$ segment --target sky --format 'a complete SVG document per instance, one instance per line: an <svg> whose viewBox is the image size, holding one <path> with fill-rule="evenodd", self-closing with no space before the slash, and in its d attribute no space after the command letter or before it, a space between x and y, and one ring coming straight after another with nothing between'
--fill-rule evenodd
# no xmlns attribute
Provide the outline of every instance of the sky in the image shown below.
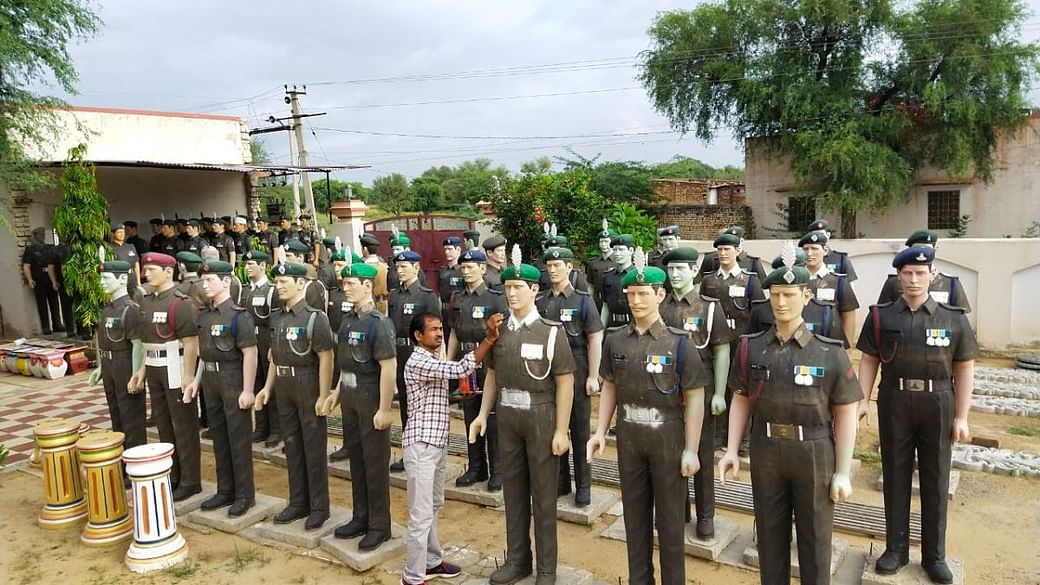
<svg viewBox="0 0 1040 585"><path fill-rule="evenodd" d="M663 162L677 155L693 157L716 166L744 164L741 146L725 134L709 145L671 131L666 119L655 111L635 77L637 55L650 45L645 31L659 11L691 8L697 3L672 0L511 0L507 2L432 0L417 2L352 2L317 0L307 2L107 0L99 11L104 24L97 36L70 48L79 76L79 95L65 97L71 104L242 116L251 128L270 127L267 118L289 116L283 85L307 86L301 104L303 113L327 113L305 120L305 140L312 164L362 164L372 168L338 173L337 178L370 183L375 177L397 172L413 179L432 165L452 165L481 156L516 171L524 161L543 156L568 156L567 147L587 158ZM279 132L263 138L276 163L289 163L288 133ZM1034 13L1022 35L1031 41L1040 37L1040 0L1026 1ZM1033 90L1032 100L1040 105L1040 91Z"/></svg>

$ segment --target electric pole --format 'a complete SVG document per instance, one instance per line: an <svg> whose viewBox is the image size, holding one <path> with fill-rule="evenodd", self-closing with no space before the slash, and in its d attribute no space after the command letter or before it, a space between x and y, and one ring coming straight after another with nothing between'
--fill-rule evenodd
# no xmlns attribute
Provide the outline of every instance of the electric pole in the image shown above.
<svg viewBox="0 0 1040 585"><path fill-rule="evenodd" d="M292 124L295 133L300 167L309 167L307 152L304 141L304 136L301 118L302 118L298 99L300 95L306 95L306 85L301 89L294 85L290 89L289 85L284 86L286 94L285 102L291 106ZM314 218L316 211L309 173L305 171L302 174L304 194L309 212Z"/></svg>

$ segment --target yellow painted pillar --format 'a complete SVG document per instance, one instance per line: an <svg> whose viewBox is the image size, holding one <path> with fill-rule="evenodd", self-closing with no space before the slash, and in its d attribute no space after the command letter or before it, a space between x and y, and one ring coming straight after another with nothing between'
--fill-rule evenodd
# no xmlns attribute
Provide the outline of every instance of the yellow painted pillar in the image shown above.
<svg viewBox="0 0 1040 585"><path fill-rule="evenodd" d="M123 541L132 536L134 525L127 506L122 460L124 434L120 432L94 431L85 434L77 443L80 459L86 473L85 483L88 508L88 522L81 535L81 542L91 546L103 546Z"/></svg>
<svg viewBox="0 0 1040 585"><path fill-rule="evenodd" d="M42 528L57 529L80 525L87 517L87 504L84 497L80 472L80 466L76 444L80 437L79 433L80 425L79 421L60 419L47 419L34 427L35 438L40 450L46 502L38 517L38 523Z"/></svg>

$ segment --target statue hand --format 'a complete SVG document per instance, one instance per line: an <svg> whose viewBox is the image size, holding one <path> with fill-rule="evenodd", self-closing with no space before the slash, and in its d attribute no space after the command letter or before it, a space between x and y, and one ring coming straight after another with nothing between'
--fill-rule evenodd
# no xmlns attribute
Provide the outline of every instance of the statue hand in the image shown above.
<svg viewBox="0 0 1040 585"><path fill-rule="evenodd" d="M689 449L684 449L681 459L681 472L684 477L691 477L697 473L700 469L700 463L697 452Z"/></svg>
<svg viewBox="0 0 1040 585"><path fill-rule="evenodd" d="M591 464L595 457L602 454L605 448L606 442L605 437L598 433L594 433L587 442L587 461Z"/></svg>
<svg viewBox="0 0 1040 585"><path fill-rule="evenodd" d="M964 443L970 441L971 437L967 417L963 418L955 418L952 427L952 440L955 442Z"/></svg>
<svg viewBox="0 0 1040 585"><path fill-rule="evenodd" d="M98 385L101 380L101 367L99 366L92 371L88 378L88 385Z"/></svg>
<svg viewBox="0 0 1040 585"><path fill-rule="evenodd" d="M251 391L243 391L240 395L238 401L238 405L240 410L249 410L253 408L255 400L255 394Z"/></svg>
<svg viewBox="0 0 1040 585"><path fill-rule="evenodd" d="M504 319L504 315L500 313L496 313L487 318L486 323L487 331L486 338L494 343L498 338L500 334L500 326Z"/></svg>
<svg viewBox="0 0 1040 585"><path fill-rule="evenodd" d="M339 402L338 397L338 390L329 393L322 405L322 412L321 416L327 416L334 411Z"/></svg>
<svg viewBox="0 0 1040 585"><path fill-rule="evenodd" d="M198 393L198 385L193 381L182 387L182 397L181 399L184 404L190 404L194 400Z"/></svg>
<svg viewBox="0 0 1040 585"><path fill-rule="evenodd" d="M469 427L468 440L471 444L476 443L477 437L480 436L484 436L487 428L487 419L483 416L479 416L473 420Z"/></svg>
<svg viewBox="0 0 1040 585"><path fill-rule="evenodd" d="M134 374L129 381L127 385L127 390L129 394L137 394L140 390L144 383L143 377L138 374Z"/></svg>
<svg viewBox="0 0 1040 585"><path fill-rule="evenodd" d="M712 397L710 406L712 415L718 416L724 413L727 409L724 393L714 393Z"/></svg>
<svg viewBox="0 0 1040 585"><path fill-rule="evenodd" d="M719 477L722 484L725 485L727 474L732 471L734 480L738 479L740 463L736 452L731 452L728 448L726 452L720 460L718 464Z"/></svg>
<svg viewBox="0 0 1040 585"><path fill-rule="evenodd" d="M255 395L254 403L253 407L256 412L260 412L267 403L269 399L269 394L266 389L262 389L260 392Z"/></svg>
<svg viewBox="0 0 1040 585"><path fill-rule="evenodd" d="M852 487L850 478L847 474L835 473L832 477L830 489L830 496L833 502L842 502L848 499L852 493Z"/></svg>
<svg viewBox="0 0 1040 585"><path fill-rule="evenodd" d="M391 425L391 415L389 410L383 411L385 410L380 409L375 414L373 418L373 425L376 430L387 430Z"/></svg>
<svg viewBox="0 0 1040 585"><path fill-rule="evenodd" d="M570 448L570 442L566 432L561 432L557 431L553 434L551 446L553 455L560 456L568 452Z"/></svg>
<svg viewBox="0 0 1040 585"><path fill-rule="evenodd" d="M590 375L586 380L585 387L585 392L587 396L593 396L599 394L600 390L600 385L598 377L594 375Z"/></svg>

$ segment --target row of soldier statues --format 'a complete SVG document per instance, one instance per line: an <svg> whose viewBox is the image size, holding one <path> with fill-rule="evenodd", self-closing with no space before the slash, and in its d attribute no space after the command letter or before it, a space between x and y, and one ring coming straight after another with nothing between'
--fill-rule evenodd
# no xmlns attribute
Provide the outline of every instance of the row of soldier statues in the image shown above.
<svg viewBox="0 0 1040 585"><path fill-rule="evenodd" d="M830 249L826 223L815 222L788 256L772 261L772 272L743 250L743 230L735 225L719 234L709 255L681 246L676 226L659 229L659 249L645 256L631 237L603 227L599 254L579 270L564 238L546 233L543 256L528 264L506 259L506 240L496 235L477 245L475 232L444 240L446 263L438 274L439 295L424 285L421 261L405 234L393 234L390 263L379 257L380 242L368 234L360 238L361 257L326 241L329 261L306 265L309 245L291 238L273 251L247 249L242 256L248 283L235 279L232 264L204 249L206 259L190 251L144 253L139 260L147 285L133 289L130 264L119 260L101 265L102 283L109 298L99 328L100 366L95 380L103 380L115 429L125 433L128 448L144 443L144 385L149 392L160 439L176 446L172 478L175 501L200 492L198 396L203 399L217 462L218 493L202 505L243 515L254 502L250 441L284 442L290 481L289 505L273 519L282 524L305 518L305 528L316 529L329 519L326 416L340 407L345 445L330 458L351 460L354 517L335 535L359 540L361 550L374 550L390 537L389 472L403 469L403 461L390 463L391 402L396 391L402 425L409 424L403 369L416 344L412 319L427 314L443 318L447 359L459 359L485 339L486 321L494 314L511 316L485 367L455 383L470 434L467 470L455 483L505 491L509 550L492 583L507 585L531 573L530 510L534 511L539 583L555 574L555 500L572 489L577 506L590 504L590 460L601 450L614 413L632 582L653 582L651 535L656 521L664 582L682 583L683 516L702 540L714 538L714 448L727 447L720 471L736 469L738 455L750 449L756 504L756 514L763 583L789 578L790 515L795 513L802 581L828 582L833 503L849 496L848 472L857 413L865 413L879 364L882 374L879 398L888 548L876 570L896 572L909 560L909 496L915 446L922 471L923 565L935 582L948 582L944 545L946 502L950 441L968 434L961 365L974 359L975 344L957 279L932 271L937 235L926 230L912 234L860 336L862 390L845 351L852 343L855 271L847 255ZM518 423L549 406L556 429ZM591 429L591 397L601 392L597 430ZM516 441L546 449L518 459ZM686 477L693 476L695 517L687 505ZM914 445L927 431L940 438Z"/></svg>

